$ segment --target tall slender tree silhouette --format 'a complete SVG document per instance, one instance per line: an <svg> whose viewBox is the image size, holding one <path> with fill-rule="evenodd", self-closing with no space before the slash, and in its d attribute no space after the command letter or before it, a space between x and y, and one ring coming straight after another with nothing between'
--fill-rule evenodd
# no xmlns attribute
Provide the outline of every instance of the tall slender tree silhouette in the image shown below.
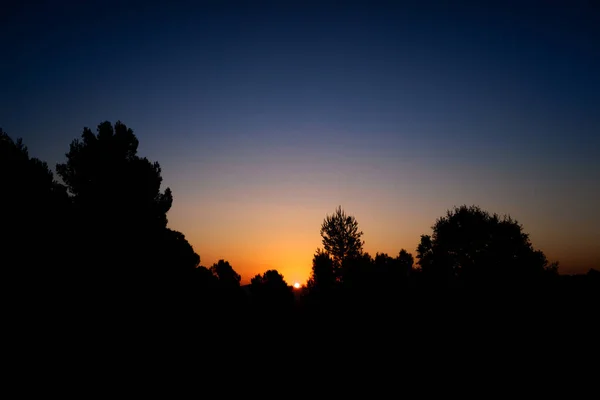
<svg viewBox="0 0 600 400"><path fill-rule="evenodd" d="M357 219L353 216L347 215L340 205L332 215L327 215L322 224L320 232L324 249L325 252L332 258L334 271L338 280L341 280L341 269L344 261L361 255L364 242L361 239L363 232L359 230Z"/></svg>

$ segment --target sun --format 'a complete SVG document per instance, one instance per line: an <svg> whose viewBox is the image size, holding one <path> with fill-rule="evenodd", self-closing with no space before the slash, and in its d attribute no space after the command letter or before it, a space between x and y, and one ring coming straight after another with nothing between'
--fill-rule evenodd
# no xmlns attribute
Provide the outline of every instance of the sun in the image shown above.
<svg viewBox="0 0 600 400"><path fill-rule="evenodd" d="M300 288L300 284L297 282L295 283L294 283L293 287L296 289Z"/></svg>

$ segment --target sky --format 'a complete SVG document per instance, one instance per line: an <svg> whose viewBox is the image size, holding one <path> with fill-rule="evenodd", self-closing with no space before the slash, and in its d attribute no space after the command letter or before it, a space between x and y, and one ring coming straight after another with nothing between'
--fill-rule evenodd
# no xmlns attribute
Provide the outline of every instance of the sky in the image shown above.
<svg viewBox="0 0 600 400"><path fill-rule="evenodd" d="M84 1L11 1L0 12L0 125L12 138L22 137L31 154L52 166L64 161L70 143L87 127L94 129L101 121L121 121L133 129L140 142L139 154L161 164L164 186L173 189L174 203L168 214L170 228L183 232L206 266L226 258L246 284L253 275L277 268L289 284L307 281L313 255L321 244L320 223L340 205L358 220L368 253L384 252L395 256L403 247L414 254L421 234L429 234L434 221L454 206L475 204L492 213L509 214L521 223L535 247L560 264L560 273L577 273L600 267L600 7L592 1L404 2L253 1L144 2Z"/></svg>

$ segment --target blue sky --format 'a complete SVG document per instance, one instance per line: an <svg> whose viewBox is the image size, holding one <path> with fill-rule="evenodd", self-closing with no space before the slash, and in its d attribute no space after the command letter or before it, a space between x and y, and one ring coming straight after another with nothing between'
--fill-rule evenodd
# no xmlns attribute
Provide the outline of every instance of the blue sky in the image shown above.
<svg viewBox="0 0 600 400"><path fill-rule="evenodd" d="M494 6L480 2L276 2L89 2L76 5L58 2L10 5L0 27L3 61L0 65L0 126L14 137L23 137L32 154L53 164L63 161L71 140L104 120L122 120L138 134L141 154L161 163L165 184L174 190L175 204L169 215L171 226L184 232L206 264L227 257L244 276L267 266L282 270L289 279L305 279L315 247L319 245L318 231L322 218L340 203L364 222L368 250L396 253L402 246L413 252L420 233L427 233L434 220L455 204L478 204L492 212L513 214L532 235L533 244L561 262L566 270L582 270L600 264L600 213L595 205L600 204L600 11L590 2L498 2ZM277 228L280 242L269 239L269 230ZM272 246L289 252L273 258Z"/></svg>

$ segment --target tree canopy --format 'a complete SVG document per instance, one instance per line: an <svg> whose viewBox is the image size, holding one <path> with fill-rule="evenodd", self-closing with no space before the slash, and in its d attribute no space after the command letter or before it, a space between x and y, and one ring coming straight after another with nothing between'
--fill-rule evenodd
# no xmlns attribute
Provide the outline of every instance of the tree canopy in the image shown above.
<svg viewBox="0 0 600 400"><path fill-rule="evenodd" d="M171 207L173 199L170 189L166 188L164 192L159 191L162 181L160 165L156 162L152 163L146 158L142 158L137 155L138 141L132 130L118 120L114 125L107 121L98 125L97 134L85 127L80 139L73 140L70 146L70 151L66 154L67 162L57 164L57 172L67 186L78 208L89 216L96 215L95 222L105 225L117 223L145 230L165 229L167 223L166 214Z"/></svg>
<svg viewBox="0 0 600 400"><path fill-rule="evenodd" d="M534 250L528 234L524 233L521 225L509 216L500 217L496 214L491 214L476 206L463 205L448 211L446 215L438 219L432 228L433 235L421 235L421 241L417 249L417 257L424 274L430 278L441 281L460 282L466 284L475 283L489 285L506 285L516 282L528 281L549 273L551 269L545 256L541 251Z"/></svg>
<svg viewBox="0 0 600 400"><path fill-rule="evenodd" d="M363 232L359 230L357 219L353 216L347 215L340 205L332 215L327 215L322 223L320 232L325 253L329 255L333 261L334 272L338 273L344 261L350 258L361 256L364 242L361 239Z"/></svg>
<svg viewBox="0 0 600 400"><path fill-rule="evenodd" d="M208 268L200 266L200 258L183 234L168 227L167 214L173 203L173 196L169 188L162 188L161 165L138 155L138 141L132 130L120 122L98 124L96 133L85 127L80 138L71 143L65 162L57 165L58 181L46 163L29 155L28 149L19 138L16 142L0 129L0 178L4 192L0 199L2 215L0 259L4 276L14 273L11 287L30 298L37 294L48 296L72 286L84 294L92 284L91 294L111 294L121 285L136 298L141 292L132 289L143 287L160 294L164 299L176 293L168 288L192 295L177 304L205 303L204 311L215 315L254 308L245 305L256 305L260 315L287 315L300 304L316 305L315 309L333 311L342 304L356 305L364 301L378 307L404 301L407 297L399 295L405 288L442 286L478 288L508 288L512 296L519 287L532 288L539 284L558 282L558 263L549 263L543 252L534 248L522 225L511 217L489 213L474 205L455 207L436 220L430 233L421 235L416 251L417 269L412 254L402 248L395 257L379 251L373 257L363 249L362 232L355 217L347 214L340 206L323 220L320 231L323 248L318 248L312 259L312 273L303 292L295 292L276 269L252 277L249 287L241 286L242 277L223 258ZM564 288L580 288L581 276L566 279ZM591 270L585 281L590 285L598 282L596 270ZM303 293L302 297L296 298L295 293Z"/></svg>
<svg viewBox="0 0 600 400"><path fill-rule="evenodd" d="M256 304L260 307L278 308L279 309L293 305L294 296L292 287L288 285L283 276L276 270L269 270L261 275L259 273L252 278L250 286L250 291L254 299Z"/></svg>
<svg viewBox="0 0 600 400"><path fill-rule="evenodd" d="M138 141L132 130L118 120L114 125L106 121L98 125L96 135L88 128L84 128L81 138L73 141L66 156L67 162L57 164L57 172L66 185L73 200L76 223L75 229L80 233L78 240L78 259L94 266L98 274L110 273L123 276L144 271L148 273L167 273L192 269L198 266L199 258L182 234L167 228L167 214L174 200L169 188L161 191L162 178L160 164L138 156Z"/></svg>
<svg viewBox="0 0 600 400"><path fill-rule="evenodd" d="M0 209L2 213L0 257L4 266L13 267L4 269L17 273L30 272L34 269L39 273L47 270L46 265L53 264L64 267L66 262L64 251L69 239L69 200L65 187L55 180L52 172L46 163L36 158L30 157L28 150L21 139L14 140L0 128L0 180L2 188L0 199Z"/></svg>
<svg viewBox="0 0 600 400"><path fill-rule="evenodd" d="M324 292L331 290L336 282L336 277L334 267L334 262L329 254L318 248L313 257L312 264L312 272L307 284L308 288L313 291Z"/></svg>
<svg viewBox="0 0 600 400"><path fill-rule="evenodd" d="M225 288L239 288L240 285L241 277L232 267L228 261L222 259L210 266L210 270L214 276L218 279L220 285Z"/></svg>

